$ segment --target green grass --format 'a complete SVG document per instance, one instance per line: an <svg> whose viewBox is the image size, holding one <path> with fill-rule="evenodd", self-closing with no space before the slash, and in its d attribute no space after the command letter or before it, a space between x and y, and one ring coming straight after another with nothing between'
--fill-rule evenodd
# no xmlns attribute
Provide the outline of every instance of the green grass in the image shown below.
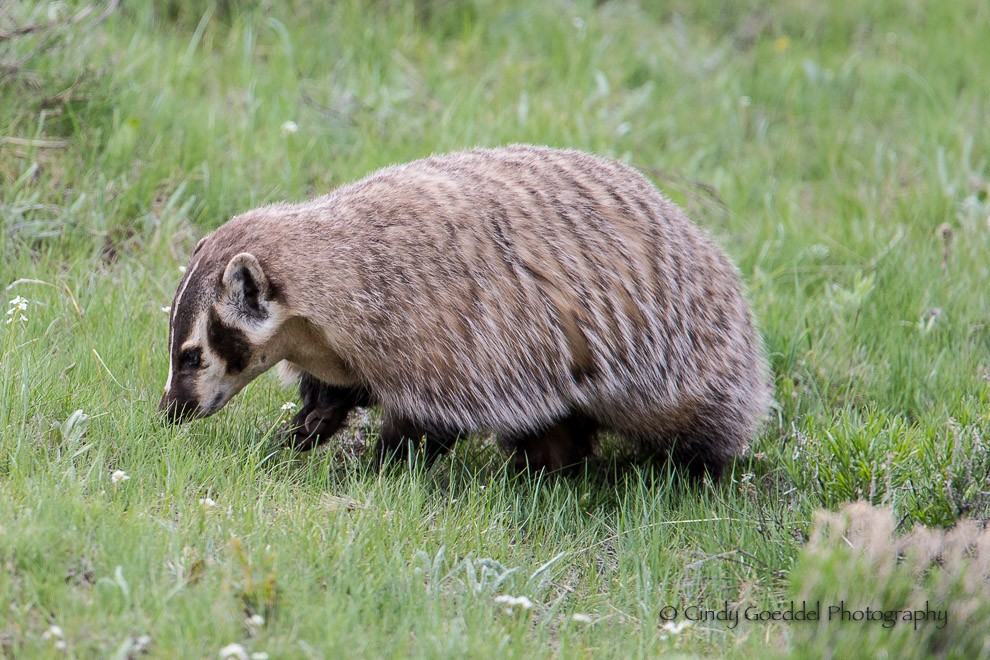
<svg viewBox="0 0 990 660"><path fill-rule="evenodd" d="M274 657L397 656L650 656L664 653L804 656L879 651L964 657L989 653L973 636L845 624L699 622L676 633L663 628L663 607L739 608L785 608L793 598L851 599L891 607L930 599L957 621L973 621L952 566L904 564L807 539L832 538L814 524L816 511L860 499L890 510L897 532L990 519L990 314L985 283L990 279L990 48L990 6L981 1L600 2L465 1L256 3L134 0L96 25L96 12L77 25L0 41L0 286L30 301L0 335L0 657L73 656L215 657L230 642ZM175 429L162 427L153 411L166 375L167 307L195 240L234 214L271 200L305 200L389 164L454 149L516 142L574 147L629 160L723 243L745 276L775 370L777 407L751 453L722 485L685 485L660 469L591 468L583 477L539 479L511 474L493 449L468 441L430 470L416 464L377 475L367 455L337 443L324 453L300 457L274 448L288 394L270 377L260 378L216 417ZM0 3L0 30L49 19L49 3ZM499 595L526 596L534 606L508 613ZM51 6L71 17L83 1Z"/></svg>

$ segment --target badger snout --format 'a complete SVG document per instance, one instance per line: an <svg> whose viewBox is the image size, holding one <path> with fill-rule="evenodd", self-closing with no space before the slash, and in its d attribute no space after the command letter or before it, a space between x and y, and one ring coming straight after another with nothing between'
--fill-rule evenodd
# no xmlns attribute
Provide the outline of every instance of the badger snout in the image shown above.
<svg viewBox="0 0 990 660"><path fill-rule="evenodd" d="M163 419L170 424L178 424L189 420L195 417L198 406L197 401L190 399L181 399L170 397L168 393L164 393L158 405L158 412L163 414Z"/></svg>

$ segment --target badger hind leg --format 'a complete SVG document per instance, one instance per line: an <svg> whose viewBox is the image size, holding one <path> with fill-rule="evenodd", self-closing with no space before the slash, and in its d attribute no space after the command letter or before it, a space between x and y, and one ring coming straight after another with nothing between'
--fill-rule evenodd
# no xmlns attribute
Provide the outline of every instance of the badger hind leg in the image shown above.
<svg viewBox="0 0 990 660"><path fill-rule="evenodd" d="M706 475L714 482L720 481L732 461L732 457L713 450L710 445L711 439L707 437L702 437L681 433L667 440L668 446L657 456L672 463L678 469L683 471L691 481L697 482L703 480Z"/></svg>
<svg viewBox="0 0 990 660"><path fill-rule="evenodd" d="M290 446L299 451L308 451L329 440L343 425L352 408L371 405L371 396L361 387L344 387L327 384L305 373L300 376L299 384L302 407L292 420L286 445Z"/></svg>
<svg viewBox="0 0 990 660"><path fill-rule="evenodd" d="M421 447L428 465L450 450L460 435L459 431L445 428L439 425L430 425L420 424L401 416L385 412L376 451L377 463L380 468L388 464L402 462Z"/></svg>
<svg viewBox="0 0 990 660"><path fill-rule="evenodd" d="M593 451L593 440L599 429L598 422L580 413L575 412L547 427L499 437L499 445L509 454L512 466L517 469L535 471L545 470L549 472L573 470L589 458Z"/></svg>
<svg viewBox="0 0 990 660"><path fill-rule="evenodd" d="M715 484L722 478L735 459L742 454L747 442L742 438L748 438L751 434L746 424L737 424L723 414L701 414L695 417L691 423L669 433L659 443L649 443L656 447L653 458L670 462L689 477L691 481L700 481L707 475Z"/></svg>

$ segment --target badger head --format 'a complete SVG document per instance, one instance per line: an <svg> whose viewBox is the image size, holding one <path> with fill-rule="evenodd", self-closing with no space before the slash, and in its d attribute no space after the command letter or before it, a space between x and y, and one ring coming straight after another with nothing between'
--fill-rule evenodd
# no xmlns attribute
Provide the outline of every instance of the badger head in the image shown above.
<svg viewBox="0 0 990 660"><path fill-rule="evenodd" d="M246 251L227 258L202 248L208 239L203 239L194 251L192 260L178 289L171 308L169 335L169 367L168 380L158 408L173 423L214 414L248 383L280 360L276 337L284 316L284 309L278 301L277 288L269 278L256 257Z"/></svg>

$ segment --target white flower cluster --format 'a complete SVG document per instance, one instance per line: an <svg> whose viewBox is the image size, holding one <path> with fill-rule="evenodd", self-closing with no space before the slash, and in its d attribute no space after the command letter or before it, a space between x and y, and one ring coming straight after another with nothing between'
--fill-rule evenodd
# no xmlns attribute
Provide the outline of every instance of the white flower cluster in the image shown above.
<svg viewBox="0 0 990 660"><path fill-rule="evenodd" d="M692 622L688 620L684 620L675 623L673 622L668 622L663 625L663 629L666 634L662 634L660 638L665 639L669 636L675 636L691 626Z"/></svg>
<svg viewBox="0 0 990 660"><path fill-rule="evenodd" d="M245 619L245 626L251 636L256 636L264 626L266 622L264 617L259 614L255 613Z"/></svg>
<svg viewBox="0 0 990 660"><path fill-rule="evenodd" d="M8 326L16 322L26 322L28 319L24 313L27 309L29 301L19 295L8 302L9 308L6 312L7 318L5 322Z"/></svg>
<svg viewBox="0 0 990 660"><path fill-rule="evenodd" d="M533 605L532 601L525 596L500 595L494 598L495 603L506 604L506 613L511 615L516 607L525 610L532 609Z"/></svg>
<svg viewBox="0 0 990 660"><path fill-rule="evenodd" d="M220 660L268 660L269 656L267 652L254 652L249 655L243 645L236 643L232 643L220 649L219 654Z"/></svg>
<svg viewBox="0 0 990 660"><path fill-rule="evenodd" d="M41 636L42 640L51 640L55 648L61 651L67 650L67 644L64 638L64 632L58 625L51 625Z"/></svg>

